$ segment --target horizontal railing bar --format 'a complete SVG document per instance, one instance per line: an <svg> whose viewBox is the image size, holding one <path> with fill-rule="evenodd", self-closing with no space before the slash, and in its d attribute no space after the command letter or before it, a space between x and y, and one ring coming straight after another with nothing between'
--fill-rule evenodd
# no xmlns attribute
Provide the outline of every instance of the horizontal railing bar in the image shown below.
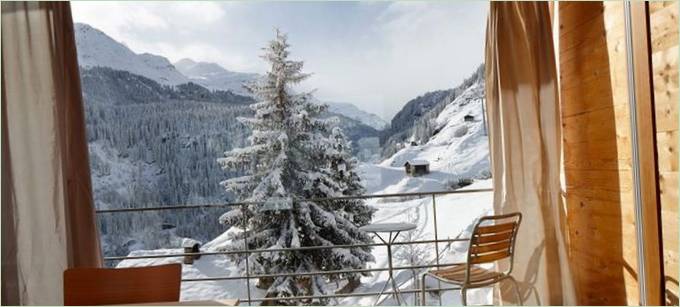
<svg viewBox="0 0 680 307"><path fill-rule="evenodd" d="M367 269L359 269L343 270L323 271L296 273L261 274L246 276L230 276L220 277L198 278L182 279L182 282L194 282L209 281L232 280L252 279L263 278L285 277L296 276L307 276L328 275L348 273L366 273L373 272L388 271L390 268L371 268ZM401 266L393 267L393 271L403 270L407 270L442 267L466 264L464 263L446 263L444 264L433 264L410 266Z"/></svg>
<svg viewBox="0 0 680 307"><path fill-rule="evenodd" d="M179 205L156 207L127 208L109 209L103 209L94 211L98 214L111 213L133 212L156 211L188 209L216 208L232 207L246 205L255 204L259 204L259 202L246 203L236 202L237 203L214 204L192 205Z"/></svg>
<svg viewBox="0 0 680 307"><path fill-rule="evenodd" d="M332 198L319 198L303 199L306 201L314 201L335 200L358 199L381 198L395 197L412 196L429 196L434 195L457 194L488 192L493 191L493 189L470 189L466 190L441 191L421 192L414 192L398 193L376 194L349 196L334 197Z"/></svg>
<svg viewBox="0 0 680 307"><path fill-rule="evenodd" d="M312 201L316 202L321 201L345 200L354 199L360 199L383 198L393 197L416 196L429 196L434 195L457 194L471 193L488 192L493 191L493 189L471 189L469 190L441 191L423 192L396 193L348 196L328 198L317 198L303 199L300 201ZM153 207L131 208L105 209L95 210L97 214L109 213L130 212L155 211L167 210L190 209L213 208L231 207L247 205L262 204L265 202L234 202L232 203L215 204L193 205L177 205Z"/></svg>
<svg viewBox="0 0 680 307"><path fill-rule="evenodd" d="M354 293L332 294L327 295L307 296L280 297L264 298L255 298L250 300L246 299L239 299L240 302L261 302L266 301L289 300L294 300L298 299L302 300L306 299L325 298L344 298L348 297L371 296L375 296L381 294L380 292L363 292L359 293ZM436 288L426 288L425 291L430 292L452 290L460 290L460 287L438 287ZM399 290L399 293L418 293L422 291L422 288L418 288L416 289L407 289ZM384 291L381 296L385 295L387 296L396 294L396 291Z"/></svg>
<svg viewBox="0 0 680 307"><path fill-rule="evenodd" d="M250 250L219 251L215 252L183 253L156 255L128 256L119 256L105 257L104 261L112 261L136 259L170 258L175 257L194 256L217 255L247 254L252 253L276 252L291 251L300 251L326 249L347 248L357 248L366 247L385 246L385 243L368 243L364 244L335 245L329 246L307 246L295 248L258 249ZM452 239L427 240L417 241L394 242L393 245L408 245L423 244L446 243L464 241L469 241L469 238L456 238Z"/></svg>

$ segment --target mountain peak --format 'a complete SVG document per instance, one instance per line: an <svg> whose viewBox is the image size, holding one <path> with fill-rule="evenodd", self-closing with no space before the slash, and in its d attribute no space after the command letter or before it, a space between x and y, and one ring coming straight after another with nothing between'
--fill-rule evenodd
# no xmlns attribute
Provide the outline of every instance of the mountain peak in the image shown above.
<svg viewBox="0 0 680 307"><path fill-rule="evenodd" d="M376 115L365 111L353 104L344 102L325 102L328 106L330 112L341 114L356 120L377 130L382 130L386 128L389 124L384 120Z"/></svg>
<svg viewBox="0 0 680 307"><path fill-rule="evenodd" d="M230 71L226 69L218 64L210 62L197 61L188 58L184 58L174 63L178 71L191 79L191 81L197 83L210 89L221 90L227 90L240 95L251 95L244 89L243 85L255 81L261 76L253 73L246 73Z"/></svg>
<svg viewBox="0 0 680 307"><path fill-rule="evenodd" d="M183 58L174 63L176 67L179 66L191 66L197 64L195 63L198 63L193 60L188 58Z"/></svg>
<svg viewBox="0 0 680 307"><path fill-rule="evenodd" d="M229 71L221 66L215 63L207 62L197 62L191 59L185 58L176 62L175 65L179 71L186 75L190 77L204 77L209 74L230 73L234 73Z"/></svg>
<svg viewBox="0 0 680 307"><path fill-rule="evenodd" d="M176 69L167 58L157 55L149 53L136 54L122 43L115 40L102 31L84 23L75 23L75 34L79 65L83 67L108 67L113 69L126 71L146 77L162 84L171 85L177 85L190 81Z"/></svg>

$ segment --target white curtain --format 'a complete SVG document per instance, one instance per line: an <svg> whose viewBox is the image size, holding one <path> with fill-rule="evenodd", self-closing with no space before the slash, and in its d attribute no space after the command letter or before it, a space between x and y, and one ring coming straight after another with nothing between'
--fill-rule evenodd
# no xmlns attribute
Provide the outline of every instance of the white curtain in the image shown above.
<svg viewBox="0 0 680 307"><path fill-rule="evenodd" d="M102 265L94 217L83 109L70 7L67 2L2 2L2 255L2 304L63 305L62 273L68 267L94 267Z"/></svg>
<svg viewBox="0 0 680 307"><path fill-rule="evenodd" d="M519 281L525 305L571 305L576 304L565 244L565 216L560 191L561 126L559 114L558 83L548 2L491 2L487 28L486 65L486 100L489 123L490 148L492 161L494 196L494 207L497 214L520 211L523 215L523 220L518 236L513 275Z"/></svg>

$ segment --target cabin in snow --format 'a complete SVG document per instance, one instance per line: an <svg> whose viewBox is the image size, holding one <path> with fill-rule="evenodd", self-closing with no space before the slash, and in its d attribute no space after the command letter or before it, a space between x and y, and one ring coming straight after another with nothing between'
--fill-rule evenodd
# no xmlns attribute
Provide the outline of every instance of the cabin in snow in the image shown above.
<svg viewBox="0 0 680 307"><path fill-rule="evenodd" d="M427 174L430 172L429 167L429 163L428 161L420 160L408 160L404 165L406 174L409 175L413 176L417 176Z"/></svg>
<svg viewBox="0 0 680 307"><path fill-rule="evenodd" d="M464 121L467 122L473 122L475 119L473 115L468 115L470 114L464 116Z"/></svg>

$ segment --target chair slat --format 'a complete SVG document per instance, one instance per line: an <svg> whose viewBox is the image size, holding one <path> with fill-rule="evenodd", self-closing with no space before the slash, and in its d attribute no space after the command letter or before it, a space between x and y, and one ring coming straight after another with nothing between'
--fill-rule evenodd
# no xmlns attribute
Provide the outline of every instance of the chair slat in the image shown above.
<svg viewBox="0 0 680 307"><path fill-rule="evenodd" d="M505 251L509 250L511 241L501 241L503 242L489 244L485 245L475 245L471 246L471 248L470 253L477 254L488 253L492 252Z"/></svg>
<svg viewBox="0 0 680 307"><path fill-rule="evenodd" d="M479 226L477 229L477 233L482 234L487 234L500 233L504 232L511 231L516 227L516 223L512 222L514 223L506 223L494 225L484 226Z"/></svg>
<svg viewBox="0 0 680 307"><path fill-rule="evenodd" d="M513 237L513 232L504 232L506 233L501 233L497 234L482 236L475 235L472 239L473 240L473 244L488 243L495 243L503 241L509 240Z"/></svg>
<svg viewBox="0 0 680 307"><path fill-rule="evenodd" d="M508 251L504 251L502 252L493 253L489 254L485 254L480 256L471 255L470 258L470 263L473 264L479 264L492 262L506 258L510 256L510 252Z"/></svg>

